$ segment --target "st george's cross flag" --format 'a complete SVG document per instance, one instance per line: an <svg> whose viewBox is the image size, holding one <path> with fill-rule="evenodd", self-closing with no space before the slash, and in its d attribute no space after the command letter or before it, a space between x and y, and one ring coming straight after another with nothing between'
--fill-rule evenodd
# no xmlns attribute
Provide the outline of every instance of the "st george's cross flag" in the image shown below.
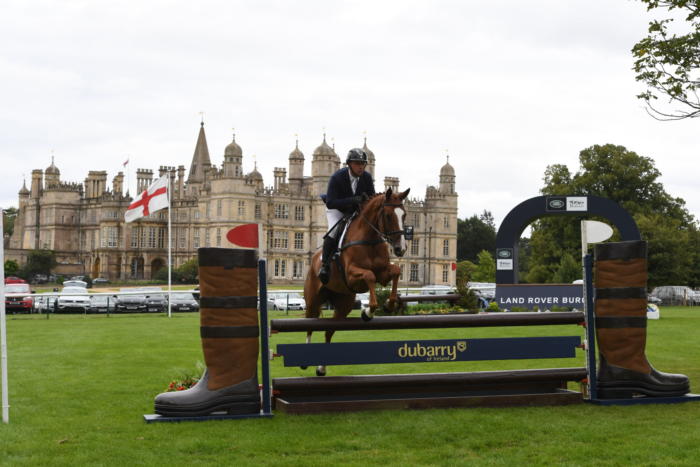
<svg viewBox="0 0 700 467"><path fill-rule="evenodd" d="M169 207L168 194L168 183L167 174L154 182L144 191L139 195L135 201L130 204L125 214L125 221L128 223L149 215L159 210Z"/></svg>

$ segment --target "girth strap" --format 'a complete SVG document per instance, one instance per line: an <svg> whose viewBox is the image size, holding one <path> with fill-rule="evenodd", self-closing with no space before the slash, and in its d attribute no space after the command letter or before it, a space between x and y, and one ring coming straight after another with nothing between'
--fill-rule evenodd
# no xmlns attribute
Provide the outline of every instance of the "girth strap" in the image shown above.
<svg viewBox="0 0 700 467"><path fill-rule="evenodd" d="M596 328L616 329L621 328L647 328L647 320L646 315L642 317L595 317L595 324Z"/></svg>
<svg viewBox="0 0 700 467"><path fill-rule="evenodd" d="M372 246L386 242L385 241L385 240L381 238L373 240L359 240L347 243L338 249L341 251L351 246L360 245L367 245Z"/></svg>
<svg viewBox="0 0 700 467"><path fill-rule="evenodd" d="M229 308L233 309L242 308L257 308L257 296L223 296L221 297L200 297L200 306L203 308Z"/></svg>

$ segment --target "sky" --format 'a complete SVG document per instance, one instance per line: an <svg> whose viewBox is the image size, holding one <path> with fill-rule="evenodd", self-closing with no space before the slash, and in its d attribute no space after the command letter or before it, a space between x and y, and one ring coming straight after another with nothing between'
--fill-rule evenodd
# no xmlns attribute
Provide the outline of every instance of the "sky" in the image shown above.
<svg viewBox="0 0 700 467"><path fill-rule="evenodd" d="M672 196L684 198L691 213L700 217L700 185L697 181L697 121L660 122L650 117L636 95L644 89L633 79L631 47L645 35L650 16L641 2L631 0L431 1L196 1L4 0L0 5L0 159L4 181L0 186L0 207L16 206L23 178L30 184L32 170L49 167L52 155L64 181L83 182L89 170L107 170L108 185L127 159L132 187L137 167L158 170L159 165L190 166L200 122L203 117L212 163L220 165L233 132L243 151L245 173L257 166L268 186L273 184L273 167L286 167L297 137L305 159L305 174L310 176L312 154L325 135L343 160L349 149L366 143L376 156L376 186L382 191L384 176L400 177L400 189L411 188L411 195L423 199L427 185L438 185L440 169L448 158L456 172L460 219L491 210L498 225L515 205L539 194L548 164L565 164L577 172L579 151L596 144L614 143L654 160L665 188Z"/></svg>

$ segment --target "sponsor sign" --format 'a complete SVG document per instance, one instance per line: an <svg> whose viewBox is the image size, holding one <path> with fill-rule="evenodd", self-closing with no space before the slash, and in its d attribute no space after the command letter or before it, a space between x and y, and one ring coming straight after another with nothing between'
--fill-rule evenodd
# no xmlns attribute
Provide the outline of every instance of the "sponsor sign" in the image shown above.
<svg viewBox="0 0 700 467"><path fill-rule="evenodd" d="M511 309L515 307L521 307L530 309L537 307L541 310L547 309L550 310L554 307L562 307L572 309L583 310L583 288L581 284L497 284L496 289L496 301L499 307L503 309Z"/></svg>
<svg viewBox="0 0 700 467"><path fill-rule="evenodd" d="M513 259L514 253L512 248L498 248L496 251L496 264L497 270L513 270Z"/></svg>
<svg viewBox="0 0 700 467"><path fill-rule="evenodd" d="M588 209L588 201L587 197L548 196L546 199L546 212L586 212Z"/></svg>
<svg viewBox="0 0 700 467"><path fill-rule="evenodd" d="M284 366L335 365L389 363L441 362L517 359L556 358L574 357L576 347L580 345L580 336L558 336L554 337L531 337L433 340L359 342L316 344L278 344L276 354L284 357Z"/></svg>

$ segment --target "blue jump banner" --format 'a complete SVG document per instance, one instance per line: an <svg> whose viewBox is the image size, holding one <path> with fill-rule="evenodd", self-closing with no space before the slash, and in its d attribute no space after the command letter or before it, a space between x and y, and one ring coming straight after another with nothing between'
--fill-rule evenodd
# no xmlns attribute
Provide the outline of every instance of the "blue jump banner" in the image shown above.
<svg viewBox="0 0 700 467"><path fill-rule="evenodd" d="M284 357L284 366L340 365L399 363L467 361L557 358L570 358L576 356L576 348L581 346L581 336L558 336L554 337L532 337L498 338L432 340L390 341L333 343L281 344L277 346L277 355Z"/></svg>

